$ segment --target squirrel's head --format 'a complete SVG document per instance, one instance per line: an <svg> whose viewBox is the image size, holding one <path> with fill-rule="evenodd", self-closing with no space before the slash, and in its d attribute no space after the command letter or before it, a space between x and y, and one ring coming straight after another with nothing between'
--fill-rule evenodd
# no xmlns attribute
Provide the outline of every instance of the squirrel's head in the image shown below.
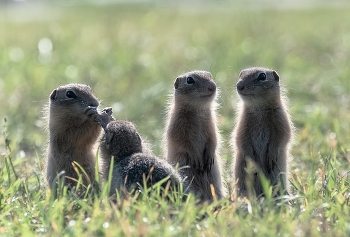
<svg viewBox="0 0 350 237"><path fill-rule="evenodd" d="M116 161L122 159L133 154L142 152L142 141L133 123L126 121L122 120L113 121L109 122L105 130L105 133L101 141L101 148L107 150L110 155L115 157Z"/></svg>
<svg viewBox="0 0 350 237"><path fill-rule="evenodd" d="M217 89L211 73L206 71L192 71L181 75L176 78L174 82L174 88L175 92L174 94L176 103L187 104L191 106L201 106L206 105L214 100L216 95Z"/></svg>
<svg viewBox="0 0 350 237"><path fill-rule="evenodd" d="M249 106L251 105L253 106L270 105L274 104L280 100L280 89L279 82L280 78L276 71L269 69L259 67L255 67L242 70L239 75L239 79L236 85L237 92L242 99L244 103Z"/></svg>
<svg viewBox="0 0 350 237"><path fill-rule="evenodd" d="M73 126L77 126L87 121L93 113L97 113L97 107L100 105L89 86L81 84L68 84L66 85L60 86L54 90L52 92L49 98L49 111L50 123L54 126L55 121L60 124L69 121Z"/></svg>

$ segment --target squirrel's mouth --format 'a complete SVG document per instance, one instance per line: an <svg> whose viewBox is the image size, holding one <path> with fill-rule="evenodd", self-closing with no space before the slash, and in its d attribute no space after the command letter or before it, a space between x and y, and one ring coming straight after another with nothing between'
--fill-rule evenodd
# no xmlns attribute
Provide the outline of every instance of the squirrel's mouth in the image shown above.
<svg viewBox="0 0 350 237"><path fill-rule="evenodd" d="M241 91L238 91L238 94L242 96L254 96L254 93Z"/></svg>
<svg viewBox="0 0 350 237"><path fill-rule="evenodd" d="M215 96L215 92L209 92L206 94L200 96L204 98L209 98Z"/></svg>
<svg viewBox="0 0 350 237"><path fill-rule="evenodd" d="M207 90L205 95L203 96L208 97L215 96L216 92L216 88L208 88L208 90Z"/></svg>

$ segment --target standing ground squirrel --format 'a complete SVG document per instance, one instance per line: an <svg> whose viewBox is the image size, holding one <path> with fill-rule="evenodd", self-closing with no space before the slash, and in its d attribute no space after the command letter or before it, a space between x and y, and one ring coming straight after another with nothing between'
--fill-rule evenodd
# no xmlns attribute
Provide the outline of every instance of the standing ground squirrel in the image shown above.
<svg viewBox="0 0 350 237"><path fill-rule="evenodd" d="M202 71L192 71L177 77L174 83L174 93L169 108L166 127L164 137L164 151L169 162L174 166L178 166L180 174L184 177L187 177L191 189L194 193L202 202L206 201L210 202L214 200L213 196L214 192L217 199L224 197L224 189L222 185L221 168L221 160L218 154L218 147L220 144L220 135L217 128L216 121L216 105L215 101L216 95L216 85L210 72ZM211 189L211 184L214 189Z"/></svg>
<svg viewBox="0 0 350 237"><path fill-rule="evenodd" d="M235 162L234 173L238 189L238 193L242 196L250 195L253 191L257 197L264 194L259 175L260 172L266 177L272 186L282 185L277 193L288 191L287 177L288 179L288 157L293 135L293 125L290 118L286 104L286 100L281 91L279 81L279 75L273 70L255 67L247 69L241 71L239 77L236 87L241 100L236 126L232 135L232 143L234 143Z"/></svg>
<svg viewBox="0 0 350 237"><path fill-rule="evenodd" d="M135 126L131 122L119 120L106 123L106 114L101 114L98 119L98 120L102 121L100 126L104 127L105 132L100 142L99 165L99 171L104 182L108 181L111 161L112 157L114 157L114 162L110 192L110 196L114 195L116 190L122 195L133 191L137 188L144 188L144 181L146 181L146 186L150 187L160 181L169 178L161 185L164 190L170 181L169 189L178 188L180 183L182 182L179 175L172 166L165 161L158 158L153 155L146 149L147 153L143 153L143 142L136 130Z"/></svg>
<svg viewBox="0 0 350 237"><path fill-rule="evenodd" d="M81 171L84 185L93 184L95 179L95 155L93 147L99 136L101 129L100 125L94 120L98 114L97 109L99 103L93 94L90 87L82 84L68 84L57 88L50 94L48 117L49 137L49 141L47 153L48 157L46 171L46 177L48 182L52 188L56 188L57 185L55 180L58 174L64 171L65 180L65 184L71 187L76 185L76 181L79 177L72 164L75 161L86 171L87 178Z"/></svg>

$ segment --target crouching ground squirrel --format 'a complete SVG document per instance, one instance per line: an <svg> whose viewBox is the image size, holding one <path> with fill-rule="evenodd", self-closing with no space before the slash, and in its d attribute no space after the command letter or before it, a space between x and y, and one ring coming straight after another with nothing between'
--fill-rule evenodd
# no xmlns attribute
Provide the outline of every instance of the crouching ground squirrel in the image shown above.
<svg viewBox="0 0 350 237"><path fill-rule="evenodd" d="M101 123L101 126L104 127L105 132L100 142L99 165L99 171L104 182L108 181L109 172L110 170L111 158L114 157L114 163L111 184L110 195L115 194L116 190L123 196L127 193L132 192L139 188L144 188L144 181L146 181L146 186L150 187L158 182L162 180L167 180L161 185L163 189L175 190L182 181L179 175L171 165L153 155L147 150L147 153L143 153L143 142L135 127L131 122L119 120L107 123L105 118L106 114L101 113L98 119Z"/></svg>
<svg viewBox="0 0 350 237"><path fill-rule="evenodd" d="M81 172L84 185L93 184L95 179L95 154L93 147L99 136L101 129L100 125L95 120L97 113L97 108L99 103L93 94L90 87L82 84L68 84L57 88L50 94L47 117L48 117L49 142L47 152L48 157L46 167L46 178L48 182L53 189L57 188L56 179L57 175L64 171L65 183L68 187L76 186L79 177L75 169L79 170L78 166L74 167L73 162L78 163L85 171L87 175L85 175Z"/></svg>
<svg viewBox="0 0 350 237"><path fill-rule="evenodd" d="M202 202L206 201L210 202L214 200L214 195L218 200L224 196L224 189L222 185L221 168L221 161L217 151L220 144L220 135L217 128L216 121L216 105L215 101L217 89L210 72L202 71L191 71L177 77L174 83L174 93L169 107L167 121L164 138L164 151L168 160L173 166L177 166L181 175L187 177L191 189L194 193Z"/></svg>
<svg viewBox="0 0 350 237"><path fill-rule="evenodd" d="M279 76L276 71L264 68L256 67L242 70L239 75L239 79L236 86L237 92L241 99L236 126L232 135L232 141L234 144L235 162L234 173L237 184L238 192L241 196L246 196L254 192L256 196L263 195L263 191L260 174L265 176L272 186L280 185L276 192L280 194L284 191L288 191L288 157L293 135L293 127L286 103L286 100L280 87Z"/></svg>

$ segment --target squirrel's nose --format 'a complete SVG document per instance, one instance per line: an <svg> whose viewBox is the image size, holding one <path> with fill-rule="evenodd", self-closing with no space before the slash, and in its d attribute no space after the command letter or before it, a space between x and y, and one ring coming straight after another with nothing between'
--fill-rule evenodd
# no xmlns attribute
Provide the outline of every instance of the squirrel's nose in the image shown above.
<svg viewBox="0 0 350 237"><path fill-rule="evenodd" d="M216 90L216 86L217 85L213 84L209 86L208 89L210 92L214 93Z"/></svg>
<svg viewBox="0 0 350 237"><path fill-rule="evenodd" d="M238 82L236 86L237 88L237 90L241 91L245 88L243 84Z"/></svg>

